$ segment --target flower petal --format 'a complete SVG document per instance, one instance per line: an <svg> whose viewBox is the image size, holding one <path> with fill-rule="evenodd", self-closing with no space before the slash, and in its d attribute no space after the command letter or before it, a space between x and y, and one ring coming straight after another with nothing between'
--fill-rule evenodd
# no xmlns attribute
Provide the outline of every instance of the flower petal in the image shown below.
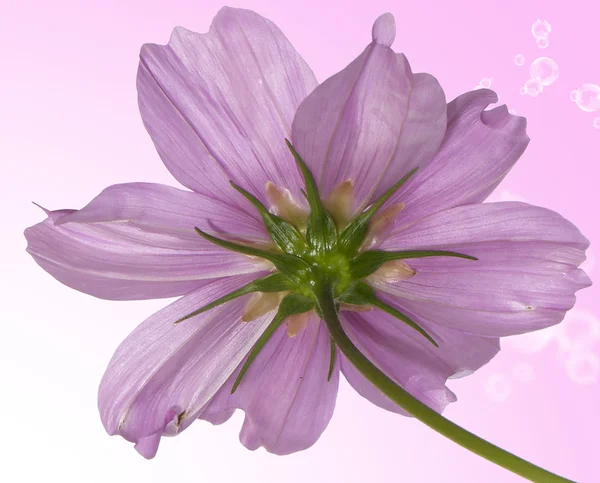
<svg viewBox="0 0 600 483"><path fill-rule="evenodd" d="M285 143L285 137L289 138L292 120L298 105L317 84L314 74L278 28L270 21L251 11L224 7L217 14L207 34L197 34L177 27L167 46L148 44L142 48L138 79L139 104L143 120L166 166L181 183L195 191L239 205L244 202L240 195L232 196L228 181L232 180L264 201L265 184L269 181L289 189L301 201L301 180Z"/></svg>
<svg viewBox="0 0 600 483"><path fill-rule="evenodd" d="M392 236L383 243L381 248L389 250L418 249L439 249L455 251L477 257L477 261L441 257L407 260L408 264L417 272L415 276L398 283L378 283L377 288L401 298L398 302L402 307L420 315L437 324L480 336L502 336L522 333L550 326L561 321L565 314L574 304L576 291L590 285L589 277L578 267L585 259L585 251L589 243L576 227L553 211L517 202L469 205L453 208L429 217Z"/></svg>
<svg viewBox="0 0 600 483"><path fill-rule="evenodd" d="M220 234L233 232L248 241L266 241L267 236L260 222L245 213L232 209L223 203L198 194L160 185L143 183L110 186L81 210L64 210L49 212L45 221L27 229L28 250L39 265L60 281L70 287L101 298L123 300L157 298L181 295L198 288L202 279L264 270L267 266L248 257L212 245L194 232L194 227Z"/></svg>
<svg viewBox="0 0 600 483"><path fill-rule="evenodd" d="M374 40L363 53L343 70L317 87L300 106L294 120L292 131L294 146L312 171L324 197L336 186L349 179L353 180L358 208L365 206L373 196L377 197L416 166L423 167L428 163L438 149L446 128L446 102L444 94L436 79L426 74L413 75L404 54L395 54L383 41L390 42L393 17L388 14L379 18L374 28Z"/></svg>
<svg viewBox="0 0 600 483"><path fill-rule="evenodd" d="M153 457L162 434L175 435L190 424L235 370L269 323L273 313L261 317L248 324L240 321L242 308L247 296L176 324L174 322L192 311L249 282L252 277L240 276L205 282L202 287L178 300L150 317L133 331L118 348L110 362L100 385L98 402L103 424L110 435L119 434L128 440L137 443L136 447L145 457Z"/></svg>
<svg viewBox="0 0 600 483"><path fill-rule="evenodd" d="M497 102L497 96L493 91L486 89L479 89L462 95L448 104L448 125L444 139L432 162L424 169L419 171L400 191L390 199L389 203L405 202L405 208L397 219L396 226L401 227L432 214L452 207L481 202L495 189L523 153L530 141L526 133L526 118L510 115L505 105L489 110L484 110L489 104Z"/></svg>
<svg viewBox="0 0 600 483"><path fill-rule="evenodd" d="M499 350L498 339L476 337L434 325L412 313L406 313L431 335L440 347L436 347L416 331L400 321L385 313L377 310L372 312L356 313L342 312L342 323L349 336L361 352L398 384L418 399L436 411L442 412L448 403L456 401L456 396L444 385L447 378L473 372L491 360ZM341 362L342 371L350 384L364 397L382 408L405 415L409 415L384 395L367 380L344 356ZM394 305L394 300L387 300L390 304Z"/></svg>
<svg viewBox="0 0 600 483"><path fill-rule="evenodd" d="M230 392L238 371L222 389L217 401L213 401L209 410L201 418L220 423L230 415L233 407L245 410L246 416L240 435L240 440L247 448L254 450L262 446L272 453L283 455L306 449L316 442L329 422L334 410L339 380L339 363L337 359L330 382L327 380L330 361L330 335L325 325L314 315L302 331L292 338L288 336L285 325L279 328L249 368L236 392L232 396Z"/></svg>

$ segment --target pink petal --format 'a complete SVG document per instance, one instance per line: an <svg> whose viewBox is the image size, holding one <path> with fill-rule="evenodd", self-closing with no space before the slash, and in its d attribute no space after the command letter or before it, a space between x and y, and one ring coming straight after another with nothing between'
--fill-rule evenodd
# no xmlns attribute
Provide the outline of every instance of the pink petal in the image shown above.
<svg viewBox="0 0 600 483"><path fill-rule="evenodd" d="M267 240L261 222L243 212L233 210L222 202L194 193L186 192L165 186L143 183L110 186L81 210L64 210L49 212L47 220L25 230L29 252L39 265L60 281L70 287L101 298L121 300L159 298L185 294L200 286L202 279L265 270L264 266L249 258L212 245L194 232L195 225L212 233L223 234L232 233L249 241Z"/></svg>
<svg viewBox="0 0 600 483"><path fill-rule="evenodd" d="M178 300L150 317L133 331L117 349L100 384L98 403L103 424L109 434L119 434L128 440L137 443L136 449L146 457L154 456L161 434L174 435L189 425L236 369L270 321L272 313L248 323L241 323L241 311L247 297L243 297L175 325L175 321L196 309L249 282L252 277L240 276L205 282L202 287Z"/></svg>
<svg viewBox="0 0 600 483"><path fill-rule="evenodd" d="M290 128L297 106L317 84L314 74L278 28L270 21L251 11L224 7L217 14L207 34L197 34L177 27L167 46L148 44L142 48L138 79L139 102L143 120L166 166L182 184L198 192L239 205L246 202L239 196L231 197L230 179L262 199L267 180L288 188L301 200L301 181L285 142L290 136Z"/></svg>
<svg viewBox="0 0 600 483"><path fill-rule="evenodd" d="M590 285L589 277L578 267L583 261L589 242L572 224L553 211L517 202L469 205L453 208L429 217L397 233L384 242L380 248L390 250L417 249L439 249L455 251L477 257L478 261L441 257L407 260L408 264L417 271L416 275L400 283L378 284L378 288L395 296L399 305L437 324L480 336L502 336L522 333L546 327L560 322L566 313L574 304L576 291Z"/></svg>
<svg viewBox="0 0 600 483"><path fill-rule="evenodd" d="M219 425L224 423L229 420L237 408L231 407L229 399L231 395L232 387L241 366L232 374L229 381L223 385L199 415L198 418L209 422L214 425Z"/></svg>
<svg viewBox="0 0 600 483"><path fill-rule="evenodd" d="M439 150L430 164L418 173L388 203L405 202L405 208L398 217L396 226L401 227L434 213L456 206L481 202L495 189L523 153L529 142L529 138L526 133L526 120L521 117L510 115L505 105L486 111L483 110L491 103L497 102L497 96L492 90L479 89L460 96L448 104L448 125L445 137Z"/></svg>
<svg viewBox="0 0 600 483"><path fill-rule="evenodd" d="M395 39L396 31L395 19L391 13L384 13L377 18L372 29L372 34L373 42L384 45L390 48Z"/></svg>
<svg viewBox="0 0 600 483"><path fill-rule="evenodd" d="M448 403L456 401L456 397L445 385L446 379L474 372L493 358L499 350L498 339L475 337L437 326L411 313L406 313L431 335L440 347L436 347L424 337L404 323L381 311L375 309L373 312L357 313L342 312L342 322L346 331L357 347L381 370L412 395L438 412L442 412ZM343 374L357 392L378 406L405 415L409 415L385 396L368 381L344 356L341 363Z"/></svg>
<svg viewBox="0 0 600 483"><path fill-rule="evenodd" d="M387 45L394 37L393 17L387 14L378 19L373 30L374 40L361 55L343 70L317 87L299 107L292 128L293 144L313 172L325 197L340 182L353 179L357 205L364 207L374 195L378 196L416 166L423 167L428 163L438 148L446 128L446 103L444 93L435 78L426 74L413 75L405 55L394 53Z"/></svg>
<svg viewBox="0 0 600 483"><path fill-rule="evenodd" d="M135 445L135 449L143 456L148 459L152 459L156 455L162 434L158 433L147 437L141 438Z"/></svg>
<svg viewBox="0 0 600 483"><path fill-rule="evenodd" d="M272 453L283 455L306 449L316 442L328 424L334 411L339 379L339 360L335 365L331 380L327 382L330 360L330 337L325 325L314 316L305 329L293 338L288 337L286 327L282 326L273 336L252 364L235 393L231 395L231 388L237 375L237 371L200 417L215 423L221 423L229 417L233 408L241 408L247 414L239 438L248 449L254 450L262 446Z"/></svg>

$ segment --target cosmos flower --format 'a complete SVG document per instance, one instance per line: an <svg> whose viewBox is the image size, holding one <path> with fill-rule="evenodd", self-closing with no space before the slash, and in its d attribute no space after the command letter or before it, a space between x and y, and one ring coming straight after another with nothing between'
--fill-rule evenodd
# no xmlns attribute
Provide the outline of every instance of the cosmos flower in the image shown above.
<svg viewBox="0 0 600 483"><path fill-rule="evenodd" d="M261 446L275 454L287 454L313 446L325 429L334 411L340 372L361 395L384 409L408 415L349 359L349 344L340 346L332 320L338 320L351 345L398 386L438 413L457 398L446 386L446 379L471 374L499 352L499 338L556 325L575 302L575 292L591 283L580 268L588 243L575 226L551 210L516 202L482 203L509 171L528 145L525 118L510 115L505 106L484 110L498 98L487 88L465 93L448 104L437 80L429 74L413 74L406 57L391 50L396 24L389 13L374 22L371 44L344 69L321 84L275 24L251 11L223 7L205 35L176 27L167 46L149 44L142 47L137 81L142 118L166 167L190 192L156 184L132 183L110 186L81 210L47 211L47 220L26 230L29 252L40 266L67 286L103 299L128 300L183 296L143 322L117 349L99 386L99 410L106 430L132 441L143 456L153 458L163 435L177 435L197 419L223 424L238 407L246 413L240 439L251 450Z"/></svg>

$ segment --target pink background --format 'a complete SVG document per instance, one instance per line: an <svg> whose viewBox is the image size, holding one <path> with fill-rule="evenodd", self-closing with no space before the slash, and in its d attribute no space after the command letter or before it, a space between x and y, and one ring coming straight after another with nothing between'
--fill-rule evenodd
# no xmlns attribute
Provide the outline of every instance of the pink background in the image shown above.
<svg viewBox="0 0 600 483"><path fill-rule="evenodd" d="M0 365L2 426L0 480L11 482L135 482L139 481L360 483L365 482L516 482L522 480L467 452L415 421L378 410L342 383L334 419L318 443L309 450L285 458L246 450L237 440L242 414L219 428L200 421L176 439L164 439L156 459L144 461L125 440L106 436L96 409L96 389L110 356L121 340L144 318L168 302L105 302L67 289L38 268L26 253L22 229L44 218L31 200L52 209L81 207L107 185L137 180L176 184L161 163L138 115L135 86L138 51L144 42L165 43L175 25L203 32L222 3L210 0L1 1L0 136L3 216L0 226L2 248ZM600 131L591 126L598 113L583 113L569 98L569 92L585 82L600 83L597 45L600 8L592 2L480 0L476 1L372 0L356 3L320 0L284 1L250 0L231 4L256 10L278 24L322 80L345 66L369 43L372 20L385 11L394 12L399 29L394 48L406 53L415 71L427 71L438 77L450 99L490 76L502 102L528 118L532 141L526 153L492 199L523 199L558 211L579 226L592 243L586 268L594 280L599 236L597 192ZM460 399L445 412L449 418L527 459L580 482L600 482L598 468L600 322L599 285L581 292L575 309L561 328L505 341L503 353L473 376L449 383ZM551 56L560 66L560 78L536 98L518 95L532 60L540 56ZM529 28L538 17L551 23L550 47L539 50ZM527 59L521 68L512 61L519 52Z"/></svg>

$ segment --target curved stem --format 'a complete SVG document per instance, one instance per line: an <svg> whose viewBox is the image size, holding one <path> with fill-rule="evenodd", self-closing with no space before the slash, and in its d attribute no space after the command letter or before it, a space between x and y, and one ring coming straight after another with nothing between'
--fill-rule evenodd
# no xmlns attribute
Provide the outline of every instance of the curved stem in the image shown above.
<svg viewBox="0 0 600 483"><path fill-rule="evenodd" d="M364 376L390 399L423 423L456 443L496 464L505 468L533 482L548 483L574 483L573 481L549 472L484 440L447 419L421 402L399 386L381 371L357 349L343 329L338 318L333 300L331 287L327 284L323 284L317 293L318 305L333 339L342 352L349 360Z"/></svg>

